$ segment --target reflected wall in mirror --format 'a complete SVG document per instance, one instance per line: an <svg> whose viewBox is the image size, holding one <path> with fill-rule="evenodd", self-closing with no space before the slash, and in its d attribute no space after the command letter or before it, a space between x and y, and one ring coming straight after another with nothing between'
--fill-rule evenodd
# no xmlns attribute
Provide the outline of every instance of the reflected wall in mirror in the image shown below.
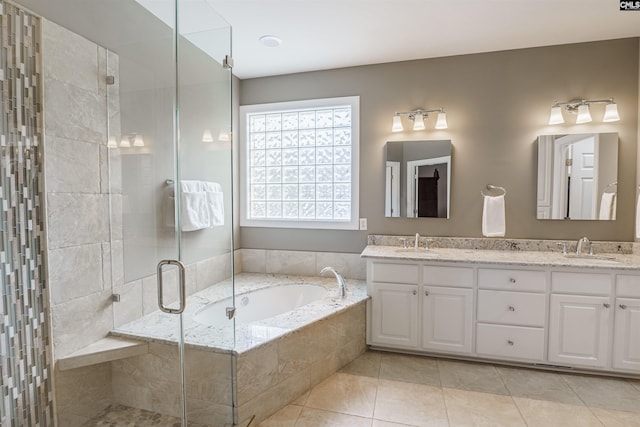
<svg viewBox="0 0 640 427"><path fill-rule="evenodd" d="M415 218L424 217L449 218L450 210L451 145L451 140L433 140L431 141L389 141L385 147L385 166L386 170L385 191L385 217L404 217Z"/></svg>
<svg viewBox="0 0 640 427"><path fill-rule="evenodd" d="M618 173L618 133L590 133L583 134L543 135L538 137L538 175L537 198L537 219L606 220L615 220L616 216Z"/></svg>

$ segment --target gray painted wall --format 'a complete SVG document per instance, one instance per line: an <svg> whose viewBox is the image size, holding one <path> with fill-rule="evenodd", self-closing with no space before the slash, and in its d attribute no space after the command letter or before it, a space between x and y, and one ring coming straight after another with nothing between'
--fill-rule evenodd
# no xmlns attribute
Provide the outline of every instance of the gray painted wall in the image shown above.
<svg viewBox="0 0 640 427"><path fill-rule="evenodd" d="M360 216L368 218L368 231L287 230L243 227L239 230L241 248L259 248L322 251L359 252L365 247L367 234L391 234L469 237L481 237L482 199L479 192L488 184L504 186L508 192L506 202L507 238L540 238L573 239L585 235L594 240L632 241L634 229L636 166L638 130L639 38L496 52L356 67L245 80L240 82L240 105L340 96L359 95L361 105L360 138ZM605 222L570 221L544 221L536 219L536 136L542 133L618 132L620 137L618 220ZM384 144L391 140L430 140L452 140L452 191L450 219L404 219L384 217ZM570 117L560 126L547 126L549 110L554 101L565 101L577 98L599 99L614 97L618 104L622 121L614 123L601 123L604 106L592 106L593 123L575 125ZM425 131L390 133L393 112L422 108L443 108L447 111L449 129L434 130L435 117L428 118Z"/></svg>

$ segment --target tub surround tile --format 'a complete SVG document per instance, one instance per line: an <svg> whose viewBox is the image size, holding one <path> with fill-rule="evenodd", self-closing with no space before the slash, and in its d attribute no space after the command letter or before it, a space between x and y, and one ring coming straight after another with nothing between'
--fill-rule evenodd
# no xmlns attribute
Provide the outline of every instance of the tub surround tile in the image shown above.
<svg viewBox="0 0 640 427"><path fill-rule="evenodd" d="M471 363L440 359L437 361L439 369L441 384L444 387L504 395L510 395L495 367L494 366L480 363Z"/></svg>
<svg viewBox="0 0 640 427"><path fill-rule="evenodd" d="M513 399L528 427L563 427L573 425L583 427L601 427L602 423L598 419L587 407L532 399L514 397Z"/></svg>
<svg viewBox="0 0 640 427"><path fill-rule="evenodd" d="M199 262L197 262L197 289L202 290L222 281L229 279L231 276L231 257L229 253L224 253Z"/></svg>
<svg viewBox="0 0 640 427"><path fill-rule="evenodd" d="M286 251L278 250L271 250L266 252L266 273L279 274L285 274L309 276L318 276L320 271L316 269L316 256L315 252Z"/></svg>
<svg viewBox="0 0 640 427"><path fill-rule="evenodd" d="M526 424L519 412L518 408L510 396L504 396L493 394L447 388L443 388L443 393L449 419L452 425L471 425L515 427L520 426L525 427Z"/></svg>
<svg viewBox="0 0 640 427"><path fill-rule="evenodd" d="M378 389L375 401L374 419L397 423L428 427L435 426L449 426L442 388L425 385L380 379L378 385Z"/></svg>
<svg viewBox="0 0 640 427"><path fill-rule="evenodd" d="M343 277L353 279L366 280L366 261L361 258L360 254L344 253L332 253L318 252L316 255L316 271L319 272L326 266L331 266L343 276Z"/></svg>
<svg viewBox="0 0 640 427"><path fill-rule="evenodd" d="M512 396L516 396L525 398L543 400L549 400L560 403L564 403L573 405L584 406L583 402L579 397L561 376L554 372L535 371L530 369L503 367L496 368L506 387Z"/></svg>
<svg viewBox="0 0 640 427"><path fill-rule="evenodd" d="M266 273L267 271L266 263L267 251L263 249L241 249L242 257L242 271L249 273Z"/></svg>
<svg viewBox="0 0 640 427"><path fill-rule="evenodd" d="M384 379L416 383L429 385L440 386L440 376L438 367L438 363L436 359L419 356L382 354L380 365L380 371L379 378Z"/></svg>

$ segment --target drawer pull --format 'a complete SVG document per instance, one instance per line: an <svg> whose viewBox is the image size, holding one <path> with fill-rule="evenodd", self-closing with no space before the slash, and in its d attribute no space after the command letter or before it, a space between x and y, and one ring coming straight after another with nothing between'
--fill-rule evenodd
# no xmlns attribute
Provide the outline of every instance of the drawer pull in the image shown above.
<svg viewBox="0 0 640 427"><path fill-rule="evenodd" d="M508 340L507 343L509 346L513 346L514 344L515 343L511 340Z"/></svg>
<svg viewBox="0 0 640 427"><path fill-rule="evenodd" d="M516 283L516 279L514 278L510 278L509 281L510 283L514 284Z"/></svg>
<svg viewBox="0 0 640 427"><path fill-rule="evenodd" d="M509 311L514 312L515 312L515 308L514 306L510 306L508 307Z"/></svg>
<svg viewBox="0 0 640 427"><path fill-rule="evenodd" d="M610 304L609 303L605 303L603 304L604 308L610 308Z"/></svg>
<svg viewBox="0 0 640 427"><path fill-rule="evenodd" d="M624 304L620 304L619 307L622 309L626 309L628 306Z"/></svg>
<svg viewBox="0 0 640 427"><path fill-rule="evenodd" d="M417 295L417 291L415 290L413 290L412 293L413 295Z"/></svg>
<svg viewBox="0 0 640 427"><path fill-rule="evenodd" d="M425 291L425 296L429 296L429 291Z"/></svg>

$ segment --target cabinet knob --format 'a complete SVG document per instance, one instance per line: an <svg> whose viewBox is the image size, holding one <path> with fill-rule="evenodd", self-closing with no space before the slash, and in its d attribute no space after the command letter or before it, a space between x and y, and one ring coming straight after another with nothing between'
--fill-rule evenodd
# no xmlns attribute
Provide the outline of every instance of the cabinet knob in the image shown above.
<svg viewBox="0 0 640 427"><path fill-rule="evenodd" d="M514 278L510 278L509 281L510 283L514 284L516 283L516 279Z"/></svg>
<svg viewBox="0 0 640 427"><path fill-rule="evenodd" d="M605 303L602 305L606 308L610 308L610 304L609 303Z"/></svg>
<svg viewBox="0 0 640 427"><path fill-rule="evenodd" d="M413 295L417 295L417 291L415 290L413 290L412 293Z"/></svg>
<svg viewBox="0 0 640 427"><path fill-rule="evenodd" d="M620 304L619 307L622 309L626 309L628 306L624 304Z"/></svg>
<svg viewBox="0 0 640 427"><path fill-rule="evenodd" d="M515 343L511 340L508 340L507 343L509 346L513 346L514 344Z"/></svg>
<svg viewBox="0 0 640 427"><path fill-rule="evenodd" d="M425 296L429 296L429 291L425 291Z"/></svg>
<svg viewBox="0 0 640 427"><path fill-rule="evenodd" d="M513 312L515 311L515 307L514 306L510 306L508 307L509 311Z"/></svg>

